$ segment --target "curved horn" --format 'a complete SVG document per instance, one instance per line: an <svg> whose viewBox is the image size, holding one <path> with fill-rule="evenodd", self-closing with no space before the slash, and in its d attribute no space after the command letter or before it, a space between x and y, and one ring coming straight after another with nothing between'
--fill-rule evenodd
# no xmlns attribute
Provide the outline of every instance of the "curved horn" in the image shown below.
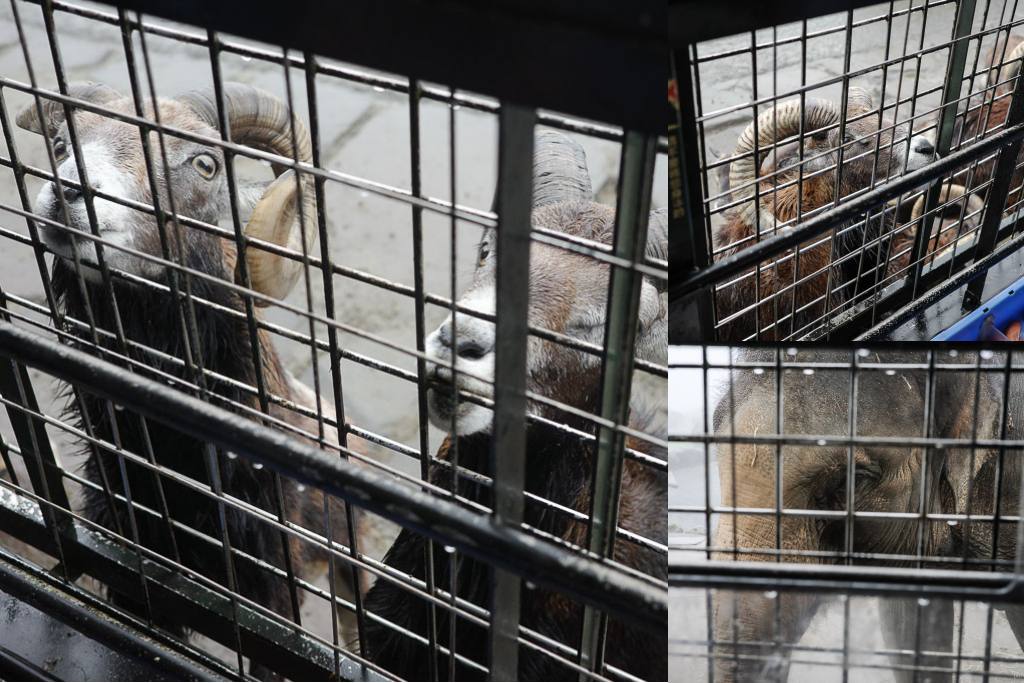
<svg viewBox="0 0 1024 683"><path fill-rule="evenodd" d="M533 176L533 208L564 201L589 201L594 198L585 153L581 145L565 134L548 130L538 130L535 141Z"/></svg>
<svg viewBox="0 0 1024 683"><path fill-rule="evenodd" d="M668 213L667 208L650 211L645 254L646 258L667 261L668 257ZM660 280L656 281L651 281L659 292L667 290L667 281Z"/></svg>
<svg viewBox="0 0 1024 683"><path fill-rule="evenodd" d="M1024 58L1024 39L1022 39L1007 56L1003 63L1003 65L998 72L997 83L1003 83L1016 77L1020 71L1021 67L1021 59Z"/></svg>
<svg viewBox="0 0 1024 683"><path fill-rule="evenodd" d="M985 207L982 199L962 185L945 183L938 199L939 204L947 204L967 196L966 208L961 215L973 214L980 211ZM923 215L926 198L925 192L914 203L911 213L911 223L916 223Z"/></svg>
<svg viewBox="0 0 1024 683"><path fill-rule="evenodd" d="M35 102L25 106L17 115L16 120L17 125L22 128L50 138L54 137L65 119L65 111L63 103L40 96L39 102L42 115L41 121ZM100 83L90 82L69 84L67 96L87 101L100 105L122 98L121 94L109 86Z"/></svg>
<svg viewBox="0 0 1024 683"><path fill-rule="evenodd" d="M764 150L775 143L800 132L800 100L784 102L761 113L756 119L757 139L755 146L755 125L752 121L738 139L733 155L742 157L733 161L730 166L729 185L733 190L733 200L750 199L754 194L753 182L756 178L761 159L755 158L754 147ZM804 134L838 122L839 117L835 105L827 100L807 98L804 113ZM756 215L756 209L752 200L736 206L733 210L742 217L744 223L752 226ZM769 218L773 226L775 221L771 212L761 207L762 221Z"/></svg>
<svg viewBox="0 0 1024 683"><path fill-rule="evenodd" d="M290 114L286 105L278 98L256 87L238 83L225 83L224 87L225 115L233 142L247 145L306 163L312 163L312 148L308 130L299 118ZM263 240L302 254L304 242L307 252L315 246L317 235L317 213L312 177L300 173L301 182L297 182L287 166L272 164L276 179L267 189L257 204L245 229L245 236ZM249 247L246 251L246 263L253 288L273 298L283 298L293 287L301 272L302 263L294 259L276 255L257 247ZM184 93L175 99L188 106L211 127L220 129L215 91L211 88ZM302 224L299 230L298 211L298 192L302 190ZM296 145L292 145L293 125Z"/></svg>
<svg viewBox="0 0 1024 683"><path fill-rule="evenodd" d="M1005 38L1000 37L996 44L988 53L986 62L990 68L986 74L985 83L986 89L1015 76L1019 68L1019 64L1014 67L1009 66L1012 62L1024 56L1021 51L1024 44L1024 38L1016 35L1010 35ZM1007 50L1001 64L997 66L996 61L1002 53Z"/></svg>
<svg viewBox="0 0 1024 683"><path fill-rule="evenodd" d="M868 112L874 109L874 105L873 98L867 90L861 87L855 86L849 86L847 94L847 118Z"/></svg>

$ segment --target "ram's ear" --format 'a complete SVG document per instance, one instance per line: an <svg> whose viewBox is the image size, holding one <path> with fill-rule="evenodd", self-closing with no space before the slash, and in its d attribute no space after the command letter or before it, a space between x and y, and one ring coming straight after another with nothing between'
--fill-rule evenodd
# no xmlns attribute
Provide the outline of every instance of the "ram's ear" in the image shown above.
<svg viewBox="0 0 1024 683"><path fill-rule="evenodd" d="M237 192L237 197L239 205L239 215L243 223L248 223L255 209L273 181L262 181L242 182L238 183Z"/></svg>
<svg viewBox="0 0 1024 683"><path fill-rule="evenodd" d="M22 128L51 138L57 133L65 118L65 112L63 103L41 96L38 109L34 101L21 109L16 118L17 125ZM70 84L67 89L68 96L74 98L88 101L98 105L106 104L122 97L117 91L101 83L85 82Z"/></svg>
<svg viewBox="0 0 1024 683"><path fill-rule="evenodd" d="M667 209L658 209L650 212L649 217L645 254L648 259L654 259L668 261L668 224ZM666 280L651 277L651 283L660 291L666 291L668 284Z"/></svg>
<svg viewBox="0 0 1024 683"><path fill-rule="evenodd" d="M660 292L648 278L644 278L642 283L639 306L639 320L635 352L637 356L649 361L662 364L667 362L667 327L668 323L667 304L667 295Z"/></svg>

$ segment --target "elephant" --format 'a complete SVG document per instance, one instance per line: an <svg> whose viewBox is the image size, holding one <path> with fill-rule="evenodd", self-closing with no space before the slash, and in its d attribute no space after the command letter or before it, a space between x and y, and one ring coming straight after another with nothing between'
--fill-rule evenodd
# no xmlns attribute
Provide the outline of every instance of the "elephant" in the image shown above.
<svg viewBox="0 0 1024 683"><path fill-rule="evenodd" d="M720 439L715 449L724 507L741 510L719 513L713 539L712 559L766 562L843 563L850 556L856 564L963 569L963 560L1013 560L1016 554L1017 524L981 520L950 522L906 515L900 518L819 514L821 511L847 511L846 500L852 493L855 511L920 514L924 512L992 515L998 501L1000 515L1018 515L1023 450L832 443L828 438L803 439L801 443L730 443ZM1015 439L1014 424L1024 425L1024 378L1006 380L1005 353L936 351L780 350L786 361L806 361L816 366L781 371L781 397L775 368L743 368L743 361L775 361L775 348L748 348L737 352L728 388L718 399L713 419L716 436L942 437L959 439ZM821 594L716 590L712 598L716 682L786 681L789 667L788 650L776 644L796 644L825 600ZM881 633L891 657L897 681L943 683L952 679L953 602L894 597L880 601ZM1007 618L1019 643L1024 643L1024 607L1006 607ZM776 515L779 500L784 509L812 512ZM855 381L848 365L859 363ZM939 369L929 375L929 361Z"/></svg>

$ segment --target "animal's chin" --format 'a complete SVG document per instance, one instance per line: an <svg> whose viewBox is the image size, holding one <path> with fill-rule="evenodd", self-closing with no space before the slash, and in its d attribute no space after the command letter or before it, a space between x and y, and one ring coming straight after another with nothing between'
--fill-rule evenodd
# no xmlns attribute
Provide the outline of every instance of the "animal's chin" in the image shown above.
<svg viewBox="0 0 1024 683"><path fill-rule="evenodd" d="M76 271L76 249L81 274L88 282L102 282L101 273L91 250L83 250L80 244L76 247L72 239L67 233L47 228L40 231L40 237L49 250L53 253L56 262L71 271Z"/></svg>
<svg viewBox="0 0 1024 683"><path fill-rule="evenodd" d="M451 384L436 382L427 394L428 417L431 423L439 429L451 433L454 425L454 433L458 435L466 435L483 432L490 432L494 413L489 409L464 399L457 400Z"/></svg>
<svg viewBox="0 0 1024 683"><path fill-rule="evenodd" d="M72 272L78 270L87 282L103 284L103 278L94 241L86 237L75 237L67 231L44 227L39 230L41 240L54 255L56 261ZM103 259L109 269L156 281L161 280L165 274L165 268L153 259L133 254L119 247L135 248L128 233L124 231L100 229L104 240ZM87 228L81 232L89 232Z"/></svg>

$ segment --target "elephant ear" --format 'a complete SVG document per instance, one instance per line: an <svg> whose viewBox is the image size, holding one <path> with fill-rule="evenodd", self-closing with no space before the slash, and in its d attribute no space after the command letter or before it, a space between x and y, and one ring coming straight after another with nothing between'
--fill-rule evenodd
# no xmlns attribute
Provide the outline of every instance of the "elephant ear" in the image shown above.
<svg viewBox="0 0 1024 683"><path fill-rule="evenodd" d="M936 373L932 415L933 435L939 438L972 439L996 439L1000 437L1003 401L1001 380L994 374L967 369L963 371L940 371ZM933 450L933 465L940 469L946 486L945 495L952 496L950 502L954 507L946 512L964 513L970 507L977 511L979 506L990 507L991 499L986 504L985 497L991 498L991 487L977 486L979 478L991 463L992 451L967 448L946 448L940 453ZM1007 423L1015 422L1011 413Z"/></svg>

